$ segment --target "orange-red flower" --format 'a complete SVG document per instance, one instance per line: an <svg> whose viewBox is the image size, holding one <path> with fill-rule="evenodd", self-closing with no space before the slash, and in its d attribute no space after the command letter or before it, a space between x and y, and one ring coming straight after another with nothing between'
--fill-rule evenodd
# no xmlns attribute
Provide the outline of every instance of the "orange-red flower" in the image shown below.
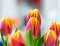
<svg viewBox="0 0 60 46"><path fill-rule="evenodd" d="M49 28L50 30L54 30L56 33L59 38L60 32L60 25L57 23L56 22L52 22L52 23Z"/></svg>
<svg viewBox="0 0 60 46"><path fill-rule="evenodd" d="M12 25L10 19L7 17L3 18L0 22L0 30L1 30L3 35L7 35L11 33L12 29Z"/></svg>
<svg viewBox="0 0 60 46"><path fill-rule="evenodd" d="M25 46L25 41L23 35L21 31L17 30L17 31L8 37L8 46Z"/></svg>
<svg viewBox="0 0 60 46"><path fill-rule="evenodd" d="M56 33L52 30L47 30L44 35L44 45L47 46L58 46L58 39Z"/></svg>
<svg viewBox="0 0 60 46"><path fill-rule="evenodd" d="M38 21L35 17L31 17L28 22L26 26L26 31L27 33L30 29L32 31L32 35L35 37L38 37L36 36L40 35L40 25Z"/></svg>
<svg viewBox="0 0 60 46"><path fill-rule="evenodd" d="M33 17L37 18L37 19L39 22L41 26L41 19L40 14L38 9L33 9L35 10L30 10L29 13L26 18L26 24L28 22L31 17Z"/></svg>

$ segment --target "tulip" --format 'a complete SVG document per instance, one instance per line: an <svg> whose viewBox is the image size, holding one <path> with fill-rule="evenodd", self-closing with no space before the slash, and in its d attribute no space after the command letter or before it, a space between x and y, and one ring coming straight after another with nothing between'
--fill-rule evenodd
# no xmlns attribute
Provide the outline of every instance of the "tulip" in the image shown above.
<svg viewBox="0 0 60 46"><path fill-rule="evenodd" d="M38 9L33 9L35 10L30 10L29 13L26 18L26 24L28 22L31 17L33 17L37 18L37 19L39 22L41 26L41 19L40 14Z"/></svg>
<svg viewBox="0 0 60 46"><path fill-rule="evenodd" d="M48 29L45 33L44 36L44 46L58 46L58 39L56 34L55 31L51 30Z"/></svg>
<svg viewBox="0 0 60 46"><path fill-rule="evenodd" d="M5 36L11 33L12 31L12 25L10 19L8 17L4 17L6 18L1 19L0 24L0 30L1 30L3 35Z"/></svg>
<svg viewBox="0 0 60 46"><path fill-rule="evenodd" d="M37 46L38 42L40 38L40 26L38 21L35 17L31 17L28 22L26 26L26 46Z"/></svg>
<svg viewBox="0 0 60 46"><path fill-rule="evenodd" d="M27 33L30 29L32 32L33 37L37 37L40 33L40 27L39 23L36 18L32 17L31 17L28 22L26 26L26 31Z"/></svg>
<svg viewBox="0 0 60 46"><path fill-rule="evenodd" d="M13 33L13 34L8 37L8 46L25 46L25 41L23 35L21 31L17 30L17 31Z"/></svg>
<svg viewBox="0 0 60 46"><path fill-rule="evenodd" d="M53 21L49 28L51 30L55 31L58 37L59 37L60 33L60 25L58 23L54 22Z"/></svg>

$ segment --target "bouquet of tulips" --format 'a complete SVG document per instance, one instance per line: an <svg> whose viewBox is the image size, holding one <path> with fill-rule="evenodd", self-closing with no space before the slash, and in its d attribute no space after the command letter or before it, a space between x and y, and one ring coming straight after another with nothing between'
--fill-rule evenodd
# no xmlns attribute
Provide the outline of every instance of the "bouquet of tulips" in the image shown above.
<svg viewBox="0 0 60 46"><path fill-rule="evenodd" d="M12 28L15 23L13 23L12 19L8 18L10 17L5 17L0 20L0 31L2 42L2 46L43 46L43 42L44 44L44 46L59 46L59 41L60 43L59 39L60 33L60 25L58 23L54 22L51 23L51 24L42 37L41 36L41 18L40 13L38 9L33 9L35 10L30 10L26 18L26 27L25 28L26 32L26 36L25 39L21 31L17 28L16 29L12 34ZM14 20L14 22L15 22L15 21Z"/></svg>

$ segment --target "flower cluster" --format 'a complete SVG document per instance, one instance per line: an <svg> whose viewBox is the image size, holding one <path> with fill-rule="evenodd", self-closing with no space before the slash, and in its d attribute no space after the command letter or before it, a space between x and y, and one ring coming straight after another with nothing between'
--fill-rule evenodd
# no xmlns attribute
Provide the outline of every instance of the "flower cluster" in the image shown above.
<svg viewBox="0 0 60 46"><path fill-rule="evenodd" d="M52 22L51 24L45 32L43 36L41 38L41 18L40 13L38 9L33 9L35 10L30 10L26 18L26 27L25 28L26 32L26 36L25 39L21 31L17 28L16 31L15 30L12 34L13 27L12 29L13 25L15 25L17 23L16 19L12 19L8 17L5 17L0 20L0 30L2 41L2 45L5 46L43 46L43 42L44 44L44 46L58 46L59 45L59 41L58 40L60 39L58 39L60 36L60 24L59 24L56 22Z"/></svg>
<svg viewBox="0 0 60 46"><path fill-rule="evenodd" d="M15 20L13 19L8 18L10 17L5 17L1 19L0 22L0 30L2 41L3 46L25 46L25 41L21 31L17 30L16 29L16 33L15 31L13 35L12 32L12 26L16 23L13 23L13 20L15 22ZM12 34L12 35L11 36L11 34ZM4 39L4 37L5 37L5 38ZM6 39L6 40L5 41L5 39Z"/></svg>

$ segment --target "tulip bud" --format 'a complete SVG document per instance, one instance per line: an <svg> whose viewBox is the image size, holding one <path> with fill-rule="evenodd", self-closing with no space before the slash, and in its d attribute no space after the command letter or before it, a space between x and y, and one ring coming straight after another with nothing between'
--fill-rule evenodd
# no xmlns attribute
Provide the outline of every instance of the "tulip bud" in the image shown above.
<svg viewBox="0 0 60 46"><path fill-rule="evenodd" d="M56 33L52 30L47 30L44 35L44 46L58 46L58 39Z"/></svg>
<svg viewBox="0 0 60 46"><path fill-rule="evenodd" d="M26 26L26 46L37 46L38 42L40 38L40 25L36 18L35 17L31 17L28 22Z"/></svg>
<svg viewBox="0 0 60 46"><path fill-rule="evenodd" d="M49 29L55 31L58 37L59 37L60 33L60 25L57 23L56 22L52 22L51 27L50 25Z"/></svg>
<svg viewBox="0 0 60 46"><path fill-rule="evenodd" d="M39 36L40 32L40 27L39 23L36 18L32 17L31 17L28 22L26 26L26 31L27 33L30 29L32 32L33 37L35 37Z"/></svg>
<svg viewBox="0 0 60 46"><path fill-rule="evenodd" d="M29 13L26 18L26 24L28 22L31 17L33 17L37 18L37 19L39 22L41 26L41 19L40 14L38 9L33 9L35 10L30 10Z"/></svg>
<svg viewBox="0 0 60 46"><path fill-rule="evenodd" d="M6 36L7 35L11 33L12 29L12 25L10 19L7 17L3 18L0 22L0 29L2 32L2 34Z"/></svg>
<svg viewBox="0 0 60 46"><path fill-rule="evenodd" d="M25 46L25 41L23 35L21 31L17 30L17 31L8 37L8 46Z"/></svg>

